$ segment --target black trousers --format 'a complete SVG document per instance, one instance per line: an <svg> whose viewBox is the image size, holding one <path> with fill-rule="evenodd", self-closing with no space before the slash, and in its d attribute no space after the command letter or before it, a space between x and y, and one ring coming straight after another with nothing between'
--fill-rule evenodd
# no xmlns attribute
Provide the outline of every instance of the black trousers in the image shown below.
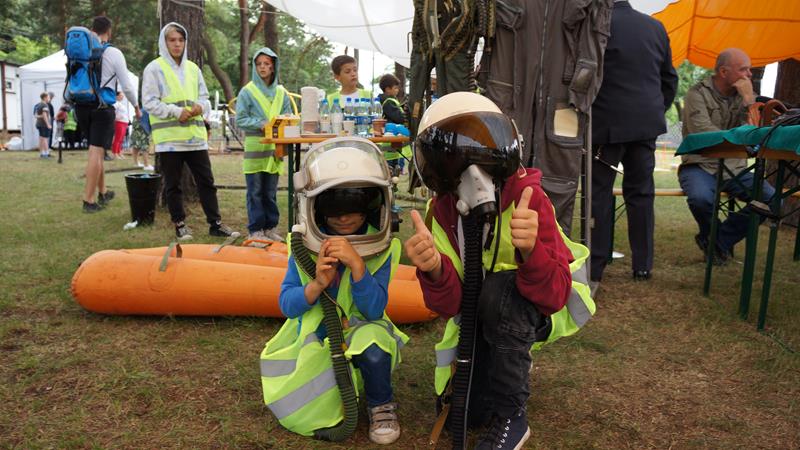
<svg viewBox="0 0 800 450"><path fill-rule="evenodd" d="M592 215L595 221L591 231L591 280L601 280L611 248L611 230L614 225L613 188L617 172L608 165L616 167L622 161L624 173L622 186L628 221L628 233L632 255L632 267L633 271L652 270L653 263L654 203L654 189L653 173L655 166L655 139L617 144L604 144L593 148L593 154L598 155L602 161L593 160L592 173Z"/></svg>
<svg viewBox="0 0 800 450"><path fill-rule="evenodd" d="M196 183L200 201L208 223L213 224L221 219L210 160L206 150L193 151L159 152L161 171L163 178L166 199L172 222L177 223L185 220L185 213L181 185L182 172L184 163L188 166Z"/></svg>
<svg viewBox="0 0 800 450"><path fill-rule="evenodd" d="M493 413L505 418L511 417L524 409L530 394L530 371L532 362L530 349L534 342L547 340L551 327L550 317L540 313L532 303L521 295L516 286L516 271L504 271L487 274L483 284L478 307L479 320L469 408L470 426L476 426L486 422Z"/></svg>

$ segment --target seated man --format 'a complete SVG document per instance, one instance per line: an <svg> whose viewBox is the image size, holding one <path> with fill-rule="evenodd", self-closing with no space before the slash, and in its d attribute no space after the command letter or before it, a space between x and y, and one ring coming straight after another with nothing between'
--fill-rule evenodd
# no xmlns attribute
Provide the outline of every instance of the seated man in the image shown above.
<svg viewBox="0 0 800 450"><path fill-rule="evenodd" d="M714 74L690 88L686 95L683 113L683 136L694 133L731 129L745 124L747 120L747 108L756 100L751 80L750 59L741 49L729 48L720 53L716 61ZM678 172L680 186L686 194L689 207L699 227L699 233L694 238L704 254L707 249L713 211L718 159L692 154L682 156L682 163ZM720 266L731 258L734 245L746 236L749 215L739 212L730 214L726 220L720 224L713 261ZM753 173L747 173L738 178L740 183L733 181L729 173L724 173L723 192L749 202L753 179ZM737 176L747 165L746 159L726 159L724 163ZM767 202L774 193L773 187L764 181L761 201Z"/></svg>

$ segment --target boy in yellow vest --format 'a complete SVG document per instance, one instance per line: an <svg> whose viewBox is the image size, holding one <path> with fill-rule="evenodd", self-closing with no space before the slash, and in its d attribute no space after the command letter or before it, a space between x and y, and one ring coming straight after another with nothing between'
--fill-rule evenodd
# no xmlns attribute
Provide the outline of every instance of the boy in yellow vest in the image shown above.
<svg viewBox="0 0 800 450"><path fill-rule="evenodd" d="M344 111L348 98L353 106L359 102L361 98L372 99L370 90L359 88L358 71L357 61L352 57L348 55L339 55L334 58L331 63L331 68L335 80L341 85L341 89L332 93L327 96L329 106L333 107L335 100L338 100L339 105Z"/></svg>
<svg viewBox="0 0 800 450"><path fill-rule="evenodd" d="M279 219L279 212L277 202L277 188L279 176L284 171L283 160L275 156L275 148L273 144L264 144L259 141L265 137L265 129L272 117L292 112L288 93L283 86L278 84L279 60L276 54L269 48L263 47L254 54L251 81L241 89L236 100L236 123L245 133L243 169L247 185L246 201L248 220L249 239L283 241L283 237L277 230Z"/></svg>
<svg viewBox="0 0 800 450"><path fill-rule="evenodd" d="M379 81L379 86L383 93L377 97L382 107L383 117L390 123L406 125L406 118L401 104L397 97L402 89L400 81L394 74L384 74ZM393 173L401 174L405 165L405 160L411 158L411 146L404 146L400 152L389 149L383 153Z"/></svg>
<svg viewBox="0 0 800 450"><path fill-rule="evenodd" d="M395 443L400 433L390 375L400 359L399 350L409 339L394 326L385 313L389 281L399 262L400 242L390 236L390 219L391 191L388 170L377 147L365 139L345 137L326 141L314 147L304 159L304 166L296 175L299 199L298 224L292 230L292 251L279 299L281 311L289 318L277 335L269 341L261 355L262 384L265 402L284 427L299 434L320 436L319 430L337 426L343 419L344 386L324 381L332 379L330 340L332 331L322 322L323 302L334 301L341 319L346 349L343 354L350 369L357 368L363 383L365 401L370 421L369 438L377 444ZM310 251L316 262L306 259Z"/></svg>
<svg viewBox="0 0 800 450"><path fill-rule="evenodd" d="M180 184L184 163L188 166L195 180L200 201L208 223L210 235L224 237L240 235L223 223L222 224L208 149L208 136L203 117L209 111L208 92L203 76L197 65L187 59L186 50L187 30L178 23L170 22L162 28L159 38L159 57L147 65L142 75L142 106L148 111L155 151L160 160L160 167L163 178L166 200L177 239L183 241L193 239L192 231L185 222L186 214L183 205L183 198Z"/></svg>
<svg viewBox="0 0 800 450"><path fill-rule="evenodd" d="M520 167L521 145L515 125L492 101L475 93L459 92L444 96L430 106L421 119L415 149L415 162L423 182L437 194L429 205L427 222L415 211L410 212L416 232L405 244L407 255L416 268L427 307L449 320L442 341L436 345L435 385L438 396L450 398L451 428L455 439L466 439L466 425L479 425L491 419L489 428L476 445L478 449L520 449L530 435L526 411L530 387L531 348L575 332L593 313L583 262L590 252L585 247L569 242L558 227L550 201L541 188L541 171ZM456 368L451 378L451 364Z"/></svg>

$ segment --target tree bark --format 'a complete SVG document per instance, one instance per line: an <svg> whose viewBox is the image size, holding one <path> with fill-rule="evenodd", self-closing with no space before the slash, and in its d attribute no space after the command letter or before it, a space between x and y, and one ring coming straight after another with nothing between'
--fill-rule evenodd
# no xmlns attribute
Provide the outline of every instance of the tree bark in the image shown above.
<svg viewBox="0 0 800 450"><path fill-rule="evenodd" d="M800 105L800 61L793 59L789 59L781 62L779 64L774 97L786 103L796 105ZM785 200L783 206L783 214L787 213L799 207L800 203L796 198L792 197ZM786 178L784 187L789 188L797 186L800 181L797 177L793 176ZM786 218L784 222L793 225L797 227L800 220L800 214L796 213ZM777 168L777 162L772 161L768 161L767 170L771 171ZM775 182L774 175L769 181Z"/></svg>
<svg viewBox="0 0 800 450"><path fill-rule="evenodd" d="M399 64L395 62L395 75L400 81L400 86L401 88L398 94L398 99L401 103L405 100L406 80L406 68Z"/></svg>
<svg viewBox="0 0 800 450"><path fill-rule="evenodd" d="M249 44L250 40L249 13L248 0L238 0L240 19L240 53L239 57L240 83L239 88L241 88L249 82Z"/></svg>
<svg viewBox="0 0 800 450"><path fill-rule="evenodd" d="M230 102L235 96L230 78L228 75L218 64L216 50L212 42L206 33L204 33L202 42L205 53L206 60L211 70L215 77L219 82L222 88L226 103Z"/></svg>
<svg viewBox="0 0 800 450"><path fill-rule="evenodd" d="M248 42L250 45L254 42L264 28L266 24L267 18L268 15L266 11L267 3L265 0L261 0L261 12L257 21L257 22L250 30Z"/></svg>
<svg viewBox="0 0 800 450"><path fill-rule="evenodd" d="M279 47L277 23L277 10L272 6L264 2L264 8L266 19L264 27L264 31L265 45L271 49L277 54L280 55Z"/></svg>

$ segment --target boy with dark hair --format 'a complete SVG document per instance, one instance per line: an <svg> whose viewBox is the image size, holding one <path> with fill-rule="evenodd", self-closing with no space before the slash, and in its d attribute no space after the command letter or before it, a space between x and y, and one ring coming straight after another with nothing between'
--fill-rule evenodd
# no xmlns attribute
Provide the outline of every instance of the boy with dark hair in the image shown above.
<svg viewBox="0 0 800 450"><path fill-rule="evenodd" d="M49 95L46 91L40 94L40 101L34 108L34 114L36 118L36 125L39 135L39 142L40 158L49 158L49 139L51 138L52 132L51 117L48 106Z"/></svg>
<svg viewBox="0 0 800 450"><path fill-rule="evenodd" d="M106 203L114 198L114 192L106 189L103 163L106 149L111 148L115 127L115 110L113 106L104 106L99 101L93 104L75 104L75 114L79 127L88 138L89 148L88 162L86 168L86 180L83 198L83 212L92 213L101 210ZM102 52L100 86L111 86L112 81L117 84L132 104L138 105L138 91L129 78L125 57L119 49L109 46ZM103 44L111 38L112 26L111 20L104 16L99 16L94 18L92 25L92 30ZM136 118L141 117L141 112L136 105ZM95 203L95 194L98 195Z"/></svg>
<svg viewBox="0 0 800 450"><path fill-rule="evenodd" d="M401 88L400 81L394 74L385 74L380 79L379 86L382 91L378 98L381 104L384 118L390 123L405 125L406 120L402 105L397 98ZM399 168L398 173L402 171L404 167L406 158L410 161L411 155L411 146L405 145L400 152L394 151L388 146L384 152L384 156L393 172Z"/></svg>
<svg viewBox="0 0 800 450"><path fill-rule="evenodd" d="M335 100L338 100L340 107L344 108L348 99L354 104L362 98L372 99L371 92L365 89L359 87L357 61L352 57L348 55L339 55L332 60L331 65L331 69L335 80L341 85L341 89L327 95L328 103L332 108Z"/></svg>

